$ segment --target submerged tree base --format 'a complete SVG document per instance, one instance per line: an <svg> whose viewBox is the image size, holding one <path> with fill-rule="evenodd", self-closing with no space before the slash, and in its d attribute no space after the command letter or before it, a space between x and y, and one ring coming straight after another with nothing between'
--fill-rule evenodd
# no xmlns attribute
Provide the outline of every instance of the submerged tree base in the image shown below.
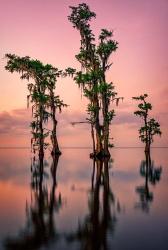
<svg viewBox="0 0 168 250"><path fill-rule="evenodd" d="M61 151L57 149L58 150L52 150L51 155L53 156L57 155L58 156L62 154L62 152Z"/></svg>
<svg viewBox="0 0 168 250"><path fill-rule="evenodd" d="M109 152L101 151L100 152L96 152L90 153L90 158L93 159L99 159L100 160L106 158L107 159L111 157L109 156L111 156Z"/></svg>

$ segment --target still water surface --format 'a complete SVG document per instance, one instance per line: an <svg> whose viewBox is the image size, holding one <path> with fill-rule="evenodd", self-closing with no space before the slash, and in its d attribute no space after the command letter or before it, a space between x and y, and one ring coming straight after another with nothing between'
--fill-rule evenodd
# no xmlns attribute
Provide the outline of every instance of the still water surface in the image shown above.
<svg viewBox="0 0 168 250"><path fill-rule="evenodd" d="M0 249L21 249L26 250L41 249L75 250L79 249L94 250L106 249L119 250L168 250L168 149L154 148L152 152L153 170L160 171L156 178L150 177L147 182L143 171L143 164L144 156L143 149L139 148L133 148L129 149L111 149L112 160L108 163L109 168L109 172L104 175L98 185L92 182L94 162L89 158L90 149L63 149L58 162L56 180L50 172L52 161L51 157L46 157L45 162L45 174L43 182L43 190L39 191L32 184L32 175L30 170L31 162L31 155L29 149L0 149ZM107 174L109 177L109 186L106 181Z"/></svg>

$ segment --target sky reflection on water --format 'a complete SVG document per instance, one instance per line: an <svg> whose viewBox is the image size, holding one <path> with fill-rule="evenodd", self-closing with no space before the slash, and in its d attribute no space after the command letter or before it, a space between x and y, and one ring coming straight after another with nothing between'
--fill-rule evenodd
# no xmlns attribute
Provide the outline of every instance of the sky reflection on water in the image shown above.
<svg viewBox="0 0 168 250"><path fill-rule="evenodd" d="M94 184L92 189L92 180L93 162L89 157L90 149L63 149L63 154L59 159L56 179L57 185L53 186L53 181L50 173L51 157L47 155L45 170L47 174L43 184L43 193L37 195L31 187L31 174L30 170L31 160L31 155L28 149L0 149L0 195L1 199L0 208L0 233L1 249L5 249L7 245L6 249L24 249L22 244L24 240L33 235L33 233L26 223L32 224L32 217L28 219L27 210L31 216L34 212L34 220L41 220L37 212L41 203L37 203L42 197L47 200L46 207L40 207L45 215L44 226L47 233L44 236L45 240L41 242L37 235L35 236L38 240L38 244L33 245L33 249L101 249L99 244L101 240L99 235L105 235L104 249L129 250L147 249L156 250L166 250L168 242L167 236L168 226L168 188L167 149L152 148L152 159L156 168L162 166L162 172L159 180L154 185L149 180L148 184L149 190L152 194L152 198L148 204L150 208L145 210L140 204L142 196L137 191L137 187L144 187L145 179L140 172L141 161L144 160L144 156L143 149L112 149L112 156L113 160L109 165L109 189L101 179L99 185ZM21 241L20 248L10 248L8 243ZM95 228L97 231L97 245L91 244L95 236ZM51 204L55 204L53 213L51 213ZM52 235L49 229L55 228ZM46 214L47 208L50 208L50 213ZM56 196L51 196L53 189ZM108 212L109 214L109 225L107 222Z"/></svg>

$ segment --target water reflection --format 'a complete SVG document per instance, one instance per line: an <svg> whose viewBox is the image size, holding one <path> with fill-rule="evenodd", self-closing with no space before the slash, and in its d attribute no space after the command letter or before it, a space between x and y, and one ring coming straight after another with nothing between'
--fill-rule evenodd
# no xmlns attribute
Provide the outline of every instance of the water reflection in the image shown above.
<svg viewBox="0 0 168 250"><path fill-rule="evenodd" d="M150 157L146 156L146 160L145 161L143 160L140 165L140 175L145 178L145 182L143 185L139 186L136 187L136 191L139 195L140 200L136 205L136 206L134 207L139 208L144 212L148 213L150 209L151 204L154 198L153 192L151 191L150 190L149 184L155 185L156 183L160 181L162 171L162 167L156 167L153 160L152 162Z"/></svg>
<svg viewBox="0 0 168 250"><path fill-rule="evenodd" d="M76 232L72 233L67 236L67 240L70 242L77 240L81 243L81 249L90 250L108 249L108 234L109 232L111 237L115 231L117 219L117 215L120 211L120 205L118 201L116 201L115 197L111 188L109 184L109 159L105 158L104 160L98 160L100 159L93 160L93 170L91 178L91 189L88 195L88 214L81 223L80 221Z"/></svg>
<svg viewBox="0 0 168 250"><path fill-rule="evenodd" d="M5 245L6 249L38 249L43 245L47 245L50 241L58 239L58 234L55 225L54 216L54 212L58 213L62 206L62 198L60 193L56 196L56 174L59 158L59 156L53 156L53 159L50 171L52 179L52 184L50 189L44 181L47 174L44 170L44 166L48 165L42 161L37 163L34 157L33 162L31 166L31 173L32 171L31 180L31 204L26 206L26 213L27 221L24 229L20 233L18 237L14 238L9 238L5 241Z"/></svg>
<svg viewBox="0 0 168 250"><path fill-rule="evenodd" d="M167 157L167 149L152 149L154 161L151 161L151 166L146 173L146 163L143 161L140 166L140 175L136 168L143 157L144 153L142 149L113 149L112 152L114 158L114 162L109 161L92 161L87 157L91 149L66 149L61 157L51 162L52 159L50 155L47 163L44 159L43 168L43 177L41 182L40 179L38 161L32 162L32 173L29 168L30 162L30 155L29 150L9 150L0 151L0 194L1 198L0 211L0 250L5 249L28 249L51 250L56 249L61 250L92 249L113 249L124 250L122 249L166 250L168 244L167 240L168 222L168 203L166 198L168 194L167 182L168 178ZM136 205L140 210L134 209L135 201L138 201ZM148 217L144 212L152 210ZM26 210L25 214L25 201L27 201ZM123 202L121 206L117 199ZM112 170L108 167L112 164ZM159 165L163 166L162 171ZM137 187L137 192L135 192L135 187Z"/></svg>

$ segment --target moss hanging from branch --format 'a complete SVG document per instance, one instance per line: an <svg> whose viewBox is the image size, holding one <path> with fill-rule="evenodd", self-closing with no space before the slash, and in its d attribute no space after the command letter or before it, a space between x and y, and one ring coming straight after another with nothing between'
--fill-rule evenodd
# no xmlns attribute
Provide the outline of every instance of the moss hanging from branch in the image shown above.
<svg viewBox="0 0 168 250"><path fill-rule="evenodd" d="M51 137L52 147L52 154L60 154L59 146L58 145L56 129L57 125L56 115L57 109L60 113L63 107L68 106L59 98L58 94L56 97L54 92L56 87L57 78L61 76L63 72L49 64L44 65L43 63L38 60L34 60L27 56L25 57L20 57L13 54L6 54L7 64L5 69L12 73L15 72L21 74L21 79L26 79L28 82L27 86L28 88L29 94L27 97L27 105L28 107L30 102L32 105L32 114L33 120L30 125L32 129L32 136L31 143L33 151L39 153L39 157L44 157L44 150L49 146L45 139L49 136ZM45 124L49 123L48 122L51 118L53 126L52 131L45 128Z"/></svg>
<svg viewBox="0 0 168 250"><path fill-rule="evenodd" d="M90 27L90 21L97 16L95 13L91 11L88 5L83 3L75 7L70 7L71 11L71 15L67 17L71 23L72 23L73 27L79 31L81 38L81 45L79 54L76 55L76 59L78 60L83 70L76 72L74 79L77 84L82 87L83 93L89 101L87 112L89 116L88 120L89 120L94 129L96 137L96 156L104 157L110 155L109 150L109 127L114 116L114 109L110 110L110 106L115 100L117 105L118 105L119 100L124 98L117 97L117 92L114 91L114 85L111 81L109 84L106 80L106 72L112 65L109 61L110 55L117 50L118 46L118 42L112 39L113 32L105 29L102 29L99 36L98 46L95 42L95 36L92 31Z"/></svg>

